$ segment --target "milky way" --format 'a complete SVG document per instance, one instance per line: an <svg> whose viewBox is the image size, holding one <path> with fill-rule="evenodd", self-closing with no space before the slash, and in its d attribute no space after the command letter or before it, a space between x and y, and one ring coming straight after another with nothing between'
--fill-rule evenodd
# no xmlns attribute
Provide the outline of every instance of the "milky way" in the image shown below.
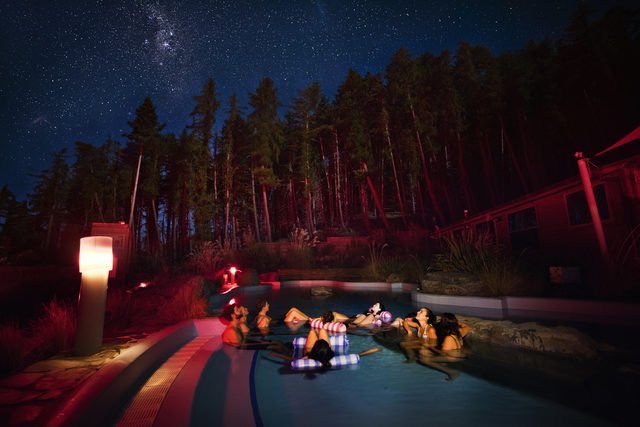
<svg viewBox="0 0 640 427"><path fill-rule="evenodd" d="M75 140L101 145L108 137L124 142L122 135L130 130L127 124L146 95L152 98L161 121L167 122L166 131L179 133L188 122L193 100L209 77L213 78L222 103L217 125L221 125L227 99L234 91L246 106L247 92L254 91L262 77L272 77L285 108L298 91L316 80L331 99L350 67L361 73L383 73L391 55L402 46L417 56L429 51L438 55L444 48L454 52L459 40L487 46L495 53L522 48L528 40L559 39L575 9L575 1L474 1L470 0L434 1L334 1L175 1L171 2L111 1L4 1L0 3L1 56L0 67L0 186L6 185L21 199L31 190L34 180L28 174L36 174L50 166L50 153L66 147L72 155ZM632 1L587 1L598 11L617 3L632 5Z"/></svg>

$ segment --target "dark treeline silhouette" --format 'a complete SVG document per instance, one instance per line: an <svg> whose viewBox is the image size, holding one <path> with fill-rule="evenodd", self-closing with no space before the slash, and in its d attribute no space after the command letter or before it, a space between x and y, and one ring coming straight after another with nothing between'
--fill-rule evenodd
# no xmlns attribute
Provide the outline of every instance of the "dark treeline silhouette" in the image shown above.
<svg viewBox="0 0 640 427"><path fill-rule="evenodd" d="M374 228L398 229L433 228L485 209L576 174L574 152L596 153L638 125L640 106L640 41L638 11L612 9L596 20L589 19L590 12L581 4L561 40L528 43L523 49L495 56L485 47L460 42L456 52L426 53L416 58L403 47L394 54L383 73L363 75L350 69L331 102L316 81L300 91L282 119L277 113L281 105L274 82L266 77L249 97L248 108L239 105L235 94L221 104L212 78L194 99L191 123L178 136L166 132L149 97L140 105L123 142L109 139L100 147L76 141L74 163L68 166L66 150L53 153L51 166L37 175L37 184L27 202L18 202L6 186L0 191L1 242L5 263L31 247L50 253L65 245L65 239L89 233L91 222L129 221L134 186L136 194L131 223L137 252L179 259L200 242L215 240L234 249L251 240L266 242L288 237L294 227L334 234L353 230L367 234ZM214 131L219 108L224 108L224 120L218 133Z"/></svg>

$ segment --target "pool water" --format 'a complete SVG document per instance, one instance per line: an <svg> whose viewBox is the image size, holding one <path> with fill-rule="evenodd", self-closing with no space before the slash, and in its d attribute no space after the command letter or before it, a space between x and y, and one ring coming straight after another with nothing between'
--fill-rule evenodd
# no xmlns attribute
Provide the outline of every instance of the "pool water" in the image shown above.
<svg viewBox="0 0 640 427"><path fill-rule="evenodd" d="M249 378L254 421L256 425L275 426L324 426L383 425L387 423L432 423L448 425L606 425L610 422L600 416L580 410L585 405L571 405L554 399L554 394L542 395L536 387L518 386L519 370L482 364L482 357L470 356L469 361L448 365L462 372L454 381L448 382L444 374L417 363L405 363L406 355L372 336L349 334L349 353L358 353L378 346L382 351L361 357L360 365L320 373L293 371L285 361L269 354L269 350L252 351L240 350L234 354L251 358ZM312 298L309 289L283 289L269 296L272 318L282 318L291 305L314 317L329 309L350 315L367 310L375 301L382 301L395 318L416 310L408 294L379 292L342 292L336 289L334 295L326 298ZM221 418L226 400L233 399L225 385L234 379L234 361L225 355L212 357L202 373L192 409L192 425L210 425ZM272 329L279 333L268 338L289 342L309 330L305 324L298 334L285 335L291 331L283 324ZM241 305L246 305L253 312L258 295L235 297ZM558 389L550 383L549 389L557 393ZM501 375L492 376L491 370Z"/></svg>

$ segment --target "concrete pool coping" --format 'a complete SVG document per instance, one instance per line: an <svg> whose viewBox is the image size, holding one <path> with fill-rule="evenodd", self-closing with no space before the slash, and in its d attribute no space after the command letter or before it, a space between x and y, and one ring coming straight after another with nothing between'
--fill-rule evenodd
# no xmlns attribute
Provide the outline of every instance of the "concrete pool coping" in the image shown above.
<svg viewBox="0 0 640 427"><path fill-rule="evenodd" d="M110 419L123 406L123 400L134 395L142 384L159 365L178 349L197 336L210 336L217 341L217 348L222 345L220 337L226 326L217 318L205 318L184 321L152 334L143 341L129 348L94 374L63 403L53 418L45 424L53 426L90 425L96 424L96 420ZM197 382L197 378L186 376L176 378L175 384L182 393L170 393L172 400L167 402L170 406L189 407ZM203 364L207 362L195 359L194 363Z"/></svg>
<svg viewBox="0 0 640 427"><path fill-rule="evenodd" d="M185 321L169 327L151 335L141 342L129 348L94 374L62 404L56 414L47 424L53 426L80 425L92 425L97 420L107 420L122 409L123 401L132 397L151 374L156 369L175 352L195 337L210 336L211 340L207 345L208 354L222 348L221 337L225 324L218 318L205 318ZM425 294L417 292L418 285L405 283L351 282L306 280L299 281L275 282L253 286L237 288L225 295L216 295L221 307L234 296L249 293L267 293L276 288L324 286L336 287L340 289L365 291L372 290L411 293L414 303L430 306L438 311L443 308L464 315L479 315L483 317L512 315L526 317L536 314L545 318L556 318L560 314L572 316L576 319L587 319L594 322L594 311L600 314L596 317L612 322L640 323L640 304L512 297L496 298L468 297ZM167 394L159 413L169 424L178 425L189 424L191 405L199 377L195 373L200 373L207 361L204 352L189 361L191 366L178 376ZM484 314L476 314L479 309Z"/></svg>

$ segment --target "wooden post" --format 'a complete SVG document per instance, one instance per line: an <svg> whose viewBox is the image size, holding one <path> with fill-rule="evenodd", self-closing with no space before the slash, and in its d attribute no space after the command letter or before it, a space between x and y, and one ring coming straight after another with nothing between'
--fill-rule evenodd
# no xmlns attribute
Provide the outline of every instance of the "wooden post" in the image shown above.
<svg viewBox="0 0 640 427"><path fill-rule="evenodd" d="M575 156L578 160L577 161L584 188L587 202L591 216L600 251L605 261L608 261L608 251L604 232L593 190L589 172L587 165L587 159L584 158L582 152L576 152Z"/></svg>

